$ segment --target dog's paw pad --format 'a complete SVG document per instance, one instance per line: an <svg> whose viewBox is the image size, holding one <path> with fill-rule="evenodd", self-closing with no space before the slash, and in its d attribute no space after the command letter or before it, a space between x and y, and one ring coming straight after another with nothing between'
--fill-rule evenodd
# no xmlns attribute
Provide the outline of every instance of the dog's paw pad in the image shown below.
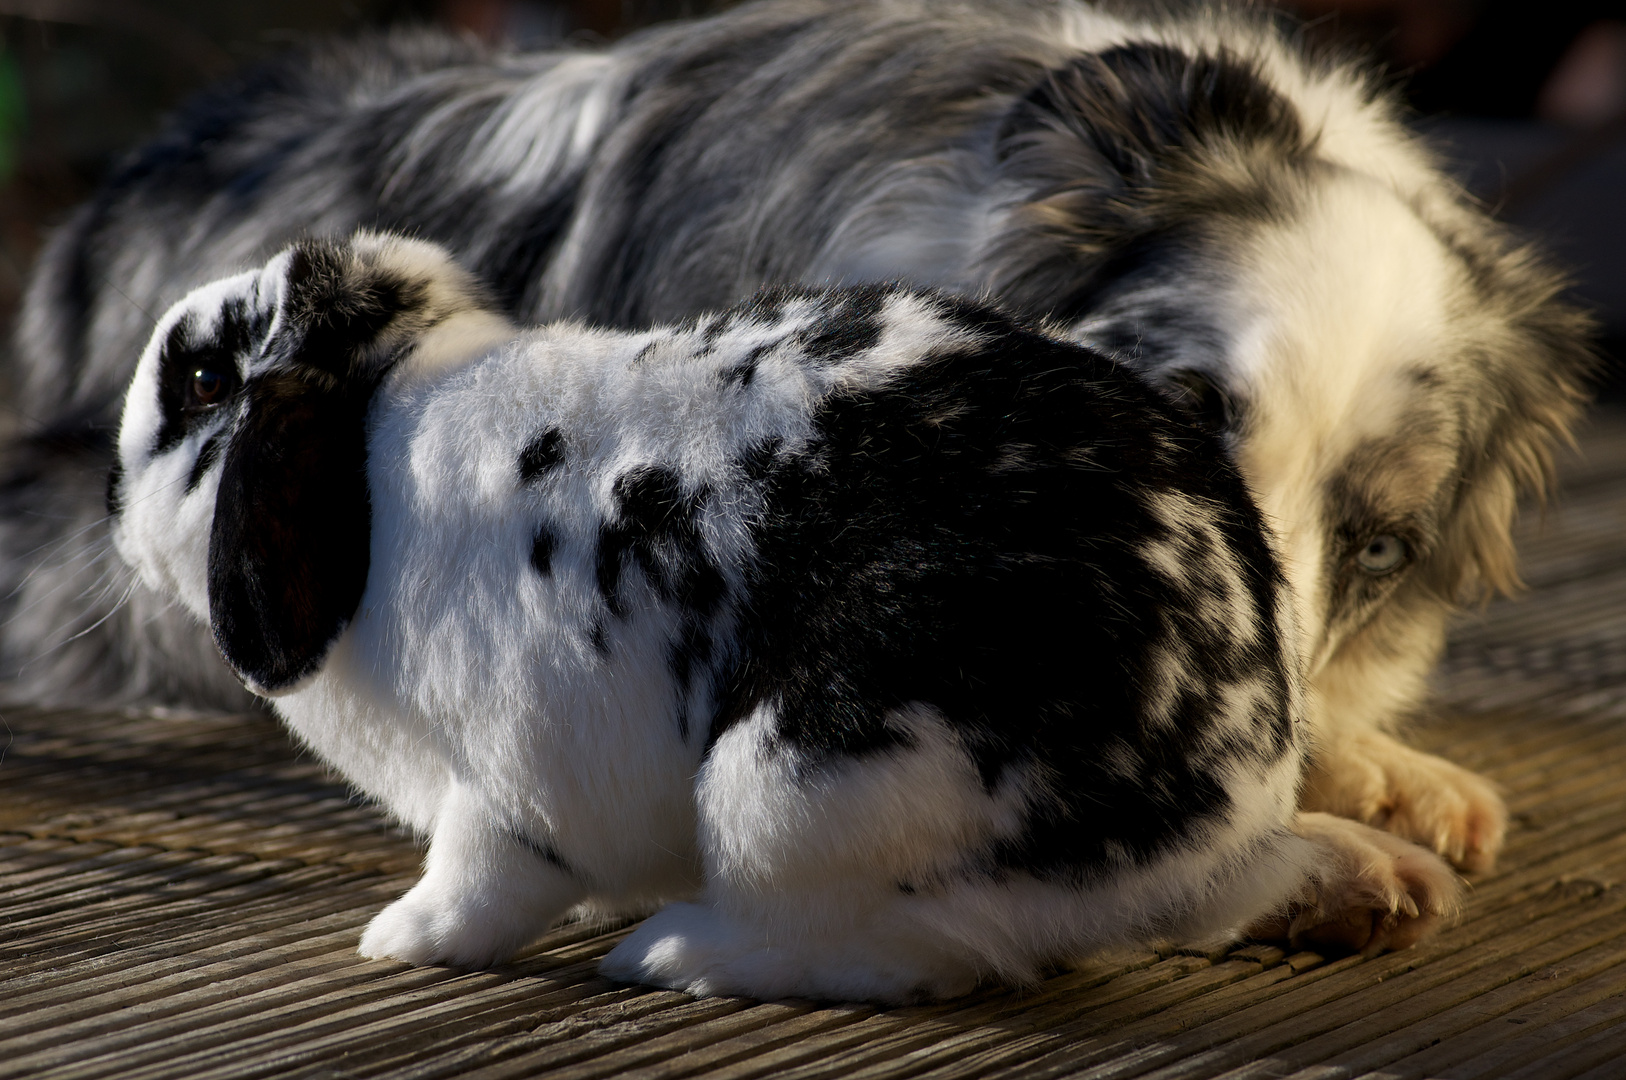
<svg viewBox="0 0 1626 1080"><path fill-rule="evenodd" d="M1336 743L1310 771L1302 800L1303 809L1330 813L1360 821L1427 847L1469 873L1490 871L1503 844L1507 825L1507 808L1494 786L1485 778L1440 757L1416 751L1381 733L1364 733Z"/></svg>

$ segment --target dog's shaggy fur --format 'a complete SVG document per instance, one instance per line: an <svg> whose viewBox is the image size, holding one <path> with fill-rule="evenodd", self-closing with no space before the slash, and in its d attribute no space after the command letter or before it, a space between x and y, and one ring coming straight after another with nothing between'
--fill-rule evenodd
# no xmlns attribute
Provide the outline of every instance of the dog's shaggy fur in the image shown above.
<svg viewBox="0 0 1626 1080"><path fill-rule="evenodd" d="M242 703L242 694L202 636L109 558L100 499L115 401L155 314L200 282L256 262L294 238L375 224L442 241L495 286L502 306L527 321L566 316L630 327L730 304L764 283L903 279L996 297L1138 367L1225 435L1281 541L1310 660L1318 757L1305 804L1380 823L1476 869L1495 858L1506 816L1493 789L1458 767L1403 747L1392 733L1420 705L1455 602L1515 582L1509 527L1518 495L1542 488L1552 448L1576 415L1589 362L1582 318L1555 299L1560 281L1463 198L1395 119L1395 106L1357 67L1314 61L1256 20L1213 12L1137 23L1073 2L954 3L949 0L776 0L644 34L607 50L479 57L441 38L398 38L314 50L200 100L132 161L51 243L31 286L19 344L21 405L32 434L8 451L0 531L6 601L3 656L18 696L41 701Z"/></svg>
<svg viewBox="0 0 1626 1080"><path fill-rule="evenodd" d="M960 994L988 975L1026 983L1056 962L1116 943L1171 938L1215 944L1255 925L1372 948L1414 940L1457 906L1457 877L1439 857L1353 822L1296 811L1307 731L1291 596L1244 483L1217 443L1122 366L970 302L887 287L768 291L744 307L638 333L557 324L521 335L485 305L463 270L432 245L364 234L343 245L307 240L256 270L201 287L162 318L131 382L119 437L113 538L148 586L208 623L226 661L311 746L430 841L424 877L362 935L364 955L477 966L500 962L580 901L613 908L674 899L606 959L610 974L705 993L907 1000Z"/></svg>

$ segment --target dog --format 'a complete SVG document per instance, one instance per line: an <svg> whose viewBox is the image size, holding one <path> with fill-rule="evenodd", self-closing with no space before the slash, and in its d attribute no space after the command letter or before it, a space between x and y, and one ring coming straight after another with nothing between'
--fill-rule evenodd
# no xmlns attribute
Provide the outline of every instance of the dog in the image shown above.
<svg viewBox="0 0 1626 1080"><path fill-rule="evenodd" d="M127 392L111 494L114 544L147 585L208 626L228 666L314 750L430 841L423 878L365 929L363 955L479 967L503 961L577 904L613 909L672 900L606 957L607 974L693 992L908 1002L958 995L988 976L1019 983L1103 945L1159 938L1223 942L1256 925L1373 948L1412 942L1456 910L1457 876L1437 856L1356 822L1296 811L1307 729L1292 598L1245 485L1218 443L1119 364L968 301L885 286L771 290L736 308L645 331L602 331L567 322L518 333L445 252L427 243L364 233L342 243L304 241L256 269L198 288L161 318Z"/></svg>
<svg viewBox="0 0 1626 1080"><path fill-rule="evenodd" d="M1136 18L1073 1L966 4L929 0L770 0L642 34L609 48L485 56L435 35L395 35L301 52L199 99L124 167L48 244L25 299L15 380L29 432L8 449L0 505L5 631L0 645L14 698L103 705L160 700L240 708L247 699L204 635L121 568L109 549L101 501L119 395L156 314L200 283L255 264L297 238L375 225L442 242L493 288L501 309L527 323L567 317L628 329L728 306L765 284L898 280L996 300L1133 366L1226 440L1280 544L1309 664L1315 753L1303 806L1380 824L1476 871L1490 867L1502 842L1507 814L1492 785L1443 759L1409 749L1395 733L1427 704L1427 680L1458 602L1517 582L1509 527L1520 495L1539 494L1583 399L1591 365L1586 318L1559 299L1563 280L1467 200L1397 119L1398 105L1361 66L1312 56L1261 19L1225 10Z"/></svg>

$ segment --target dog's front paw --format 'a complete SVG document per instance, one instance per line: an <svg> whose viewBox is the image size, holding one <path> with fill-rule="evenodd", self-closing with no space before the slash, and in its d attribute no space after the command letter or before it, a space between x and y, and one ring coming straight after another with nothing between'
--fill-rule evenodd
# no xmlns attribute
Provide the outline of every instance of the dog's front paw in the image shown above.
<svg viewBox="0 0 1626 1080"><path fill-rule="evenodd" d="M1293 945L1367 952L1405 948L1434 933L1461 912L1463 883L1443 860L1428 850L1393 835L1344 818L1321 813L1299 813L1294 830L1320 848L1317 873L1288 909L1249 927L1249 937L1289 940Z"/></svg>
<svg viewBox="0 0 1626 1080"><path fill-rule="evenodd" d="M1491 870L1504 841L1508 810L1490 781L1445 759L1411 749L1385 733L1365 732L1337 739L1319 757L1309 771L1300 805L1304 810L1324 812L1355 819L1429 847L1468 873Z"/></svg>

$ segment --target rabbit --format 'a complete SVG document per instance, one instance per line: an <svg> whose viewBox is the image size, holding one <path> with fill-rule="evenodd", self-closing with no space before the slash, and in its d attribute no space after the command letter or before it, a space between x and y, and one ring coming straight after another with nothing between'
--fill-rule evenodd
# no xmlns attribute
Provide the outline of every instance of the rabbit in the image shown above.
<svg viewBox="0 0 1626 1080"><path fill-rule="evenodd" d="M304 239L260 267L199 287L161 316L126 395L109 498L116 549L146 583L207 625L226 664L317 754L429 843L421 879L361 934L362 956L468 967L498 965L572 911L654 912L603 959L606 975L695 993L905 1002L951 998L988 979L1020 985L1100 948L1134 942L1224 943L1250 931L1370 949L1411 944L1457 913L1461 882L1434 853L1356 822L1295 809L1307 753L1304 680L1291 601L1267 528L1217 441L1120 365L978 302L894 286L773 289L736 308L638 332L563 323L521 331L439 246L364 231L342 240Z"/></svg>

